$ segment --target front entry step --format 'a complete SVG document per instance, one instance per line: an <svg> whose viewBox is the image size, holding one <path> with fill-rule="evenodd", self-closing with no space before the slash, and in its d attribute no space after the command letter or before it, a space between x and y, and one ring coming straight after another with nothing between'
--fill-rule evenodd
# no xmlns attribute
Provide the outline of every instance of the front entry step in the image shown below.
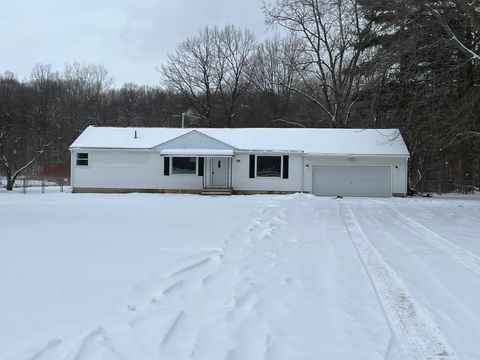
<svg viewBox="0 0 480 360"><path fill-rule="evenodd" d="M201 195L232 195L233 188L204 188L201 193Z"/></svg>

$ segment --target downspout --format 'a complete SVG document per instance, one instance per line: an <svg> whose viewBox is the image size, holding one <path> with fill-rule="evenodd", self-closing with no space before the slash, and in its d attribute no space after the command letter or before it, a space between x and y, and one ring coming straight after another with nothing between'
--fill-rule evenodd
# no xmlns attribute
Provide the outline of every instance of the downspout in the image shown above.
<svg viewBox="0 0 480 360"><path fill-rule="evenodd" d="M70 185L72 189L72 193L73 192L74 182L74 176L73 172L74 166L73 168L74 156L74 150L70 150L71 156L70 173Z"/></svg>
<svg viewBox="0 0 480 360"><path fill-rule="evenodd" d="M305 170L305 154L306 153L302 152L302 177L301 182L302 180L301 188L301 192L304 193L304 186Z"/></svg>
<svg viewBox="0 0 480 360"><path fill-rule="evenodd" d="M231 179L230 177L231 182L230 186L231 186L233 192L233 178L234 174L233 169L234 164L235 155L231 159L231 169L230 167L231 175Z"/></svg>
<svg viewBox="0 0 480 360"><path fill-rule="evenodd" d="M409 158L408 156L405 160L405 186L404 191L405 189L405 196L408 192L409 185L408 180L408 174L409 166L408 161L409 163Z"/></svg>

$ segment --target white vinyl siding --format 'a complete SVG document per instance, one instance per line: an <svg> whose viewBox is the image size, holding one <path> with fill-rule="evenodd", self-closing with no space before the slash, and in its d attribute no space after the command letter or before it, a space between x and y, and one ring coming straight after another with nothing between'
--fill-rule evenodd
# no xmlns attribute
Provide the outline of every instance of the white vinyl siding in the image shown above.
<svg viewBox="0 0 480 360"><path fill-rule="evenodd" d="M289 175L287 179L281 177L257 177L251 178L249 177L250 155L267 156L263 154L257 154L250 152L236 152L232 165L232 178L234 190L244 191L274 191L297 192L302 191L302 173L303 159L301 154L288 153L290 154L281 153L275 156L289 155ZM256 174L256 163L255 165L255 176ZM281 168L283 171L283 163Z"/></svg>
<svg viewBox="0 0 480 360"><path fill-rule="evenodd" d="M139 150L135 151L107 150L89 150L89 166L74 166L72 169L72 177L74 180L75 187L84 188L106 188L113 189L117 188L128 189L202 189L202 176L182 175L164 176L164 157L161 157L158 151ZM74 153L74 159L76 159L76 153Z"/></svg>

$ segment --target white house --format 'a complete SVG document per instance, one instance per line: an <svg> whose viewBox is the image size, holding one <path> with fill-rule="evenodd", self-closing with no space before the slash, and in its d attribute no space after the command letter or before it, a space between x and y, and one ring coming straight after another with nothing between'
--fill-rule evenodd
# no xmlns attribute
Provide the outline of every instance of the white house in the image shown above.
<svg viewBox="0 0 480 360"><path fill-rule="evenodd" d="M73 192L183 192L202 193L211 191L241 194L306 192L318 195L367 196L378 196L405 195L407 190L407 164L410 153L397 129L337 129L291 128L123 128L90 126L71 144L71 183Z"/></svg>

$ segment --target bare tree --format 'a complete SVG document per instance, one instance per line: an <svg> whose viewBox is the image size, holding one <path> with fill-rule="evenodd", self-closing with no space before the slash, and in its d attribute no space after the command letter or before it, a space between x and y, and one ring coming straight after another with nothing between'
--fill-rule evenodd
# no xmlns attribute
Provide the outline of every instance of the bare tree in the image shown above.
<svg viewBox="0 0 480 360"><path fill-rule="evenodd" d="M72 129L77 133L88 125L93 124L98 124L100 121L100 111L103 99L113 84L113 80L108 73L104 66L95 64L83 64L76 62L72 64L66 64L63 75L64 83L66 87L66 95L68 103L68 109L70 113L72 121Z"/></svg>
<svg viewBox="0 0 480 360"><path fill-rule="evenodd" d="M298 60L303 57L303 43L296 36L291 34L284 38L282 38L277 34L270 39L266 39L262 44L258 44L254 59L254 65L252 69L252 81L255 89L258 93L258 96L265 96L268 100L269 111L274 119L286 115L290 106L294 92L292 89L298 89L301 85L301 79L298 74L297 69Z"/></svg>
<svg viewBox="0 0 480 360"><path fill-rule="evenodd" d="M223 74L224 62L219 59L217 41L218 33L218 29L205 27L198 35L181 42L173 54L168 55L167 63L158 68L161 74L163 83L172 89L183 94L193 108L205 119L206 125L210 125L210 121L214 111L215 102L220 89L220 85L223 78Z"/></svg>
<svg viewBox="0 0 480 360"><path fill-rule="evenodd" d="M136 85L132 83L125 83L119 90L117 93L118 97L118 105L120 112L119 120L123 124L134 125L138 126L139 120L139 114L138 110L141 101L144 96L145 89L141 88Z"/></svg>
<svg viewBox="0 0 480 360"><path fill-rule="evenodd" d="M31 167L38 158L45 154L45 149L49 148L58 138L57 130L60 128L59 119L58 93L59 89L58 74L52 71L50 66L39 64L34 68L28 87L18 82L15 78L8 76L0 81L0 97L2 101L0 105L0 162L5 172L7 180L7 190L12 190L15 182L21 173Z"/></svg>
<svg viewBox="0 0 480 360"><path fill-rule="evenodd" d="M227 24L223 29L205 27L197 36L188 39L179 44L174 54L169 54L167 63L158 68L162 76L163 83L175 91L182 94L188 101L189 105L204 119L207 126L212 124L214 115L219 116L215 106L219 104L222 106L224 118L221 123L229 127L233 124L234 119L242 108L240 98L248 91L251 81L251 65L252 56L255 50L256 40L252 32L246 29L243 30Z"/></svg>
<svg viewBox="0 0 480 360"><path fill-rule="evenodd" d="M290 86L292 90L307 98L319 106L327 116L332 127L346 126L355 101L356 90L359 86L359 76L356 68L364 49L363 45L368 38L371 28L371 22L367 22L361 17L356 0L275 0L264 4L264 13L269 24L278 24L302 39L305 50L305 55L297 64L297 70L302 79L303 84L302 88Z"/></svg>
<svg viewBox="0 0 480 360"><path fill-rule="evenodd" d="M220 87L221 99L226 119L226 126L231 127L234 119L242 107L238 100L249 88L251 83L252 69L252 55L255 49L256 41L254 34L246 29L242 30L236 28L232 25L226 25L222 30L217 33L216 41L218 49L218 59L217 63L222 63L221 69L223 70L221 75Z"/></svg>

